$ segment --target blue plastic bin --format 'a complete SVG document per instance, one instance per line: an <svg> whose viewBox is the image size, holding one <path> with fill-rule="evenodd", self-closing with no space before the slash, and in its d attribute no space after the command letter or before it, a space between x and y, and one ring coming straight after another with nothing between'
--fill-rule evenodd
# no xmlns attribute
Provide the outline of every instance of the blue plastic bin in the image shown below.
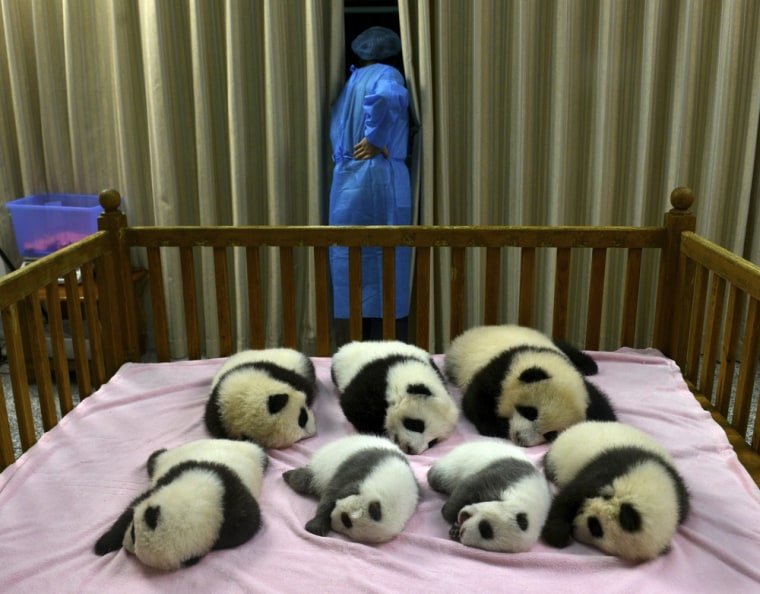
<svg viewBox="0 0 760 594"><path fill-rule="evenodd" d="M6 203L12 222L20 255L24 258L40 258L98 231L97 219L102 211L97 195L69 194L40 194L17 199Z"/></svg>

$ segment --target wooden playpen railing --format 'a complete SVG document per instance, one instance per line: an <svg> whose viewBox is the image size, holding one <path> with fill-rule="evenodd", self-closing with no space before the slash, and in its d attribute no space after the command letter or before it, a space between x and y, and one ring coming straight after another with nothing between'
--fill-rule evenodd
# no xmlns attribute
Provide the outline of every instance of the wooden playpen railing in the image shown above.
<svg viewBox="0 0 760 594"><path fill-rule="evenodd" d="M703 402L715 404L717 417L729 417L742 442L750 429L746 423L752 391L748 365L741 365L738 414L725 408L725 389L730 383L726 362L737 360L739 322L732 322L742 295L749 302L743 352L757 359L757 307L760 270L692 234L696 223L690 209L693 199L691 191L683 187L671 193L672 206L661 227L228 227L129 227L119 208L120 196L114 189L101 192L100 232L0 279L0 301L22 450L36 442L28 382L35 378L40 400L43 431L50 429L74 404L62 334L58 278L64 274L67 303L82 302L82 309L69 307L78 397L85 397L113 374L123 362L140 360L140 324L130 262L131 251L144 250L148 269L147 302L157 360L171 360L168 308L173 308L164 278L164 261L178 254L186 356L192 359L204 356L200 332L198 288L202 283L215 283L220 355L231 355L237 342L229 286L232 247L243 249L248 301L235 306L247 308L249 345L254 349L265 345L264 286L280 281L282 345L298 348L297 260L305 249L316 280L311 302L316 318L315 356L330 356L331 328L328 250L333 245L349 247L350 293L349 339L361 338L361 248L376 245L383 250L384 338L394 338L395 246L414 247L413 340L429 350L431 294L434 259L445 252L450 268L448 320L452 337L465 329L473 298L481 300L484 324L503 323L499 313L499 291L513 278L502 278L502 247L519 249L518 323L531 326L534 320L535 280L540 273L538 253L553 253L554 280L551 331L558 338L565 338L568 324L571 261L590 257L587 283L589 294L585 323L586 349L598 349L606 296L603 291L609 250L625 251L625 270L619 346L633 346L641 291L654 292L655 318L651 345L676 359L693 386L704 394ZM467 250L485 250L484 286L474 296L466 291ZM8 416L3 399L0 403L0 467L16 459L7 430ZM658 252L659 279L654 288L641 286L643 250ZM697 360L723 363L718 389L714 391L708 365L700 365L702 378L695 380ZM268 249L276 251L280 278L269 278L261 261ZM210 250L214 274L197 275L199 253ZM721 342L714 324L728 317L732 329ZM729 306L724 312L717 294L729 290ZM712 299L698 298L711 277ZM75 269L83 270L81 288L76 285ZM752 447L758 451L758 434L755 430ZM709 320L699 321L707 309ZM84 343L86 326L89 346Z"/></svg>

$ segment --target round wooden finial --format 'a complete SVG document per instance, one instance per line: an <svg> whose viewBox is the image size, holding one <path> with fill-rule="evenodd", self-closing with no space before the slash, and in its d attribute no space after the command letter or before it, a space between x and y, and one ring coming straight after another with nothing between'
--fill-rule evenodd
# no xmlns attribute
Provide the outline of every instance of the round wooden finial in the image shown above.
<svg viewBox="0 0 760 594"><path fill-rule="evenodd" d="M694 194L692 189L687 187L678 187L671 192L670 199L671 204L676 211L688 211L691 207L694 201Z"/></svg>
<svg viewBox="0 0 760 594"><path fill-rule="evenodd" d="M106 212L110 212L118 210L121 203L121 198L119 192L114 189L104 189L99 194L99 202Z"/></svg>

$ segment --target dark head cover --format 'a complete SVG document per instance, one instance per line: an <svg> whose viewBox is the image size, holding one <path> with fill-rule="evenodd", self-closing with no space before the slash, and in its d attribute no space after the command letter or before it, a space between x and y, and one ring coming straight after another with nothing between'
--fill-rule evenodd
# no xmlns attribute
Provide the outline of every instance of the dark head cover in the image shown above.
<svg viewBox="0 0 760 594"><path fill-rule="evenodd" d="M358 57L364 60L379 61L396 55L401 52L401 40L397 33L387 28L379 26L374 26L367 29L357 36L351 44L351 48Z"/></svg>

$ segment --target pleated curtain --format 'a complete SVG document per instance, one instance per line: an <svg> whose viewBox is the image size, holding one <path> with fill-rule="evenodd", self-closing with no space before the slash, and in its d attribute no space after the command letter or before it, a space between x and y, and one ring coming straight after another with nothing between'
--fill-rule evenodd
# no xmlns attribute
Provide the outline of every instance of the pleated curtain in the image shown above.
<svg viewBox="0 0 760 594"><path fill-rule="evenodd" d="M551 225L568 224L658 225L669 206L668 193L679 185L695 189L698 232L732 250L760 263L758 122L760 108L760 3L755 0L398 0L399 18L415 131L412 175L420 224ZM94 193L111 186L122 192L131 225L323 224L330 181L329 108L345 80L342 0L0 0L0 203L35 193ZM306 261L299 263L300 341L307 352L313 344L313 322L307 289L314 272ZM206 355L218 354L214 287L202 288ZM435 310L447 308L448 263L439 260L434 277ZM279 343L279 298L275 289L267 296L268 344ZM616 342L619 314L614 307L605 312L602 347ZM513 287L502 288L502 321L516 321L517 301ZM622 292L621 265L614 255L607 260L609 293ZM536 325L549 331L552 290L536 306ZM245 287L243 256L236 254L232 292L239 298ZM469 260L468 287L473 292L483 279L479 254ZM13 253L12 231L5 211L0 210L2 248ZM238 348L247 346L245 310L234 312ZM445 322L432 326L437 351L450 339ZM182 344L181 309L169 325L173 343ZM636 338L646 346L652 319L644 315ZM170 261L166 286L178 286L179 262ZM584 329L571 318L568 338L582 344ZM585 313L584 288L577 287L570 305ZM510 251L503 260L505 271L520 264ZM536 281L549 285L553 279L550 266ZM203 256L200 273L210 273L212 262ZM270 261L267 270L277 275L277 261ZM471 324L481 313L473 307Z"/></svg>

